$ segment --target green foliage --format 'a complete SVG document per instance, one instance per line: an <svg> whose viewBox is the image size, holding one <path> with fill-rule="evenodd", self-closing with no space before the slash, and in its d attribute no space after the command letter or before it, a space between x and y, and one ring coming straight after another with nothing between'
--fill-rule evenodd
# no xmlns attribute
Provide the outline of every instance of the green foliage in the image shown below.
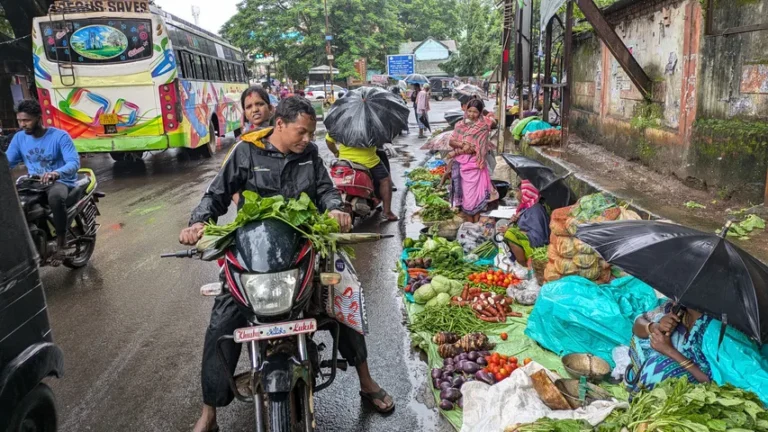
<svg viewBox="0 0 768 432"><path fill-rule="evenodd" d="M661 125L662 109L659 104L650 102L640 102L635 107L633 116L631 119L630 124L632 127L641 131L648 127L658 127Z"/></svg>
<svg viewBox="0 0 768 432"><path fill-rule="evenodd" d="M315 0L244 0L238 6L238 12L221 28L221 34L233 43L248 52L272 52L281 60L280 70L284 70L291 79L304 79L310 67L325 63L325 23L323 2ZM396 50L403 37L403 28L398 21L397 1L393 0L327 0L330 25L330 31L334 36L333 44L335 56L334 64L340 71L340 79L355 75L353 63L356 58L366 57L370 68L382 68L385 55ZM299 37L290 37L295 32Z"/></svg>
<svg viewBox="0 0 768 432"><path fill-rule="evenodd" d="M353 66L355 59L366 58L370 69L385 69L384 61L387 54L397 53L400 43L410 40L418 41L431 37L439 40L458 36L458 28L455 24L458 20L457 0L327 0L330 29L333 38L334 66L340 70L339 79L357 75ZM221 28L221 34L233 43L248 52L272 52L281 61L277 68L293 79L300 80L304 78L311 67L326 63L324 3L318 0L243 0L238 6L238 12ZM300 37L285 37L297 32Z"/></svg>
<svg viewBox="0 0 768 432"><path fill-rule="evenodd" d="M733 119L724 120L720 119L708 119L697 119L694 125L695 129L695 136L699 142L698 150L701 154L713 158L721 157L725 155L733 156L738 154L765 157L764 153L768 144L768 122Z"/></svg>
<svg viewBox="0 0 768 432"><path fill-rule="evenodd" d="M325 257L332 255L338 248L337 242L340 237L336 236L340 231L340 227L337 221L329 216L328 212L320 213L307 194L302 193L299 199L286 199L279 195L271 197L262 197L254 191L244 191L241 197L245 200L234 221L226 225L220 226L213 223L206 224L202 241L207 245L216 244L239 228L251 222L268 219L277 219L293 227L305 237L310 240L320 256ZM199 245L200 249L205 249L204 245Z"/></svg>
<svg viewBox="0 0 768 432"><path fill-rule="evenodd" d="M462 18L457 21L460 34L458 41L458 52L450 60L439 67L449 73L461 76L476 76L494 68L499 61L501 52L502 13L496 6L494 0L459 0L458 15Z"/></svg>
<svg viewBox="0 0 768 432"><path fill-rule="evenodd" d="M438 40L453 39L460 35L456 24L459 20L457 5L458 0L411 0L409 1L397 1L399 22L404 28L404 39L412 41L422 41L430 37Z"/></svg>
<svg viewBox="0 0 768 432"><path fill-rule="evenodd" d="M652 390L642 392L634 397L628 411L616 410L596 429L601 432L611 432L625 430L632 432L643 431L653 432L670 431L693 432L724 431L768 431L768 414L756 394L727 385L721 387L714 383L702 384L690 384L686 378L664 380Z"/></svg>
<svg viewBox="0 0 768 432"><path fill-rule="evenodd" d="M14 32L12 27L8 19L4 10L0 4L0 34L9 38L14 38Z"/></svg>

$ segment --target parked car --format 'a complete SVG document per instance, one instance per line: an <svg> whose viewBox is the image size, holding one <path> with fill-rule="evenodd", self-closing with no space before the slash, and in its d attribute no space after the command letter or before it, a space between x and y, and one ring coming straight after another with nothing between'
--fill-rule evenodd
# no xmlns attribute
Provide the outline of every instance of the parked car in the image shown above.
<svg viewBox="0 0 768 432"><path fill-rule="evenodd" d="M431 97L436 100L440 101L447 97L451 97L452 93L452 90L444 84L443 80L438 78L434 78L430 80L430 89Z"/></svg>
<svg viewBox="0 0 768 432"><path fill-rule="evenodd" d="M310 85L304 89L306 99L326 99L326 89L330 86L320 85ZM338 97L339 93L345 94L349 91L345 88L341 87L337 85L333 85L333 91L335 96Z"/></svg>
<svg viewBox="0 0 768 432"><path fill-rule="evenodd" d="M59 377L63 376L63 353L53 342L47 311L46 301L38 269L38 257L20 206L5 153L0 152L0 242L3 246L0 250L0 329L0 432L34 431L45 432L55 432L57 425L54 397L50 387L42 381L51 376Z"/></svg>

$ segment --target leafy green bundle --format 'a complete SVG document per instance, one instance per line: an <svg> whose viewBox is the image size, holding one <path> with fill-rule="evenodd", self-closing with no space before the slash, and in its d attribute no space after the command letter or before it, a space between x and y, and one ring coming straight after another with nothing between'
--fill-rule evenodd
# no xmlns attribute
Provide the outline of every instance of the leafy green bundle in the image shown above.
<svg viewBox="0 0 768 432"><path fill-rule="evenodd" d="M690 384L686 378L665 380L650 391L642 392L634 398L628 411L615 411L596 429L601 432L619 431L626 427L630 432L644 431L649 432L669 431L674 432L743 432L750 431L761 432L768 431L768 413L757 396L753 393L727 385L721 387L714 383L700 384Z"/></svg>
<svg viewBox="0 0 768 432"><path fill-rule="evenodd" d="M440 176L431 174L428 169L423 167L419 167L411 171L407 174L408 179L415 182L418 181L428 181L433 182L440 179Z"/></svg>
<svg viewBox="0 0 768 432"><path fill-rule="evenodd" d="M320 213L317 208L306 193L302 193L298 199L286 199L282 196L262 197L257 193L252 191L244 191L241 196L245 201L233 222L221 226L211 222L206 224L203 237L198 244L198 249L204 249L221 241L236 230L250 222L267 219L276 219L290 225L311 241L318 253L322 257L328 257L337 251L340 238L340 227L337 221L326 212ZM342 246L343 250L352 257L352 249Z"/></svg>

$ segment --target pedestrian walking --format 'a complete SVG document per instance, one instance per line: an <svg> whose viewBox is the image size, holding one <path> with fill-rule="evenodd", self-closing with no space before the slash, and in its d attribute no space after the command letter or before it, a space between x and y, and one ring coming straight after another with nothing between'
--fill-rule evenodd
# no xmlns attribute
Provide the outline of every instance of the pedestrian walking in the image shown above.
<svg viewBox="0 0 768 432"><path fill-rule="evenodd" d="M416 99L416 112L417 122L419 126L419 138L425 138L424 130L429 128L428 117L428 113L430 109L429 94L429 85L425 84L423 88L418 93Z"/></svg>
<svg viewBox="0 0 768 432"><path fill-rule="evenodd" d="M417 125L419 122L419 118L417 104L417 99L418 95L421 90L421 88L420 84L415 84L414 83L412 92L410 97L413 105L414 113L416 119Z"/></svg>

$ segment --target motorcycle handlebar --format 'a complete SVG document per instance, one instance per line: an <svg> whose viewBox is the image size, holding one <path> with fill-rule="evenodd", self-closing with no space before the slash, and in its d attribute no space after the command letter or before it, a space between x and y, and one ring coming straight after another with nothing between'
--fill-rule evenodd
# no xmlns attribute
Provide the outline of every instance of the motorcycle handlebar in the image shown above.
<svg viewBox="0 0 768 432"><path fill-rule="evenodd" d="M198 254L198 250L196 248L192 248L192 249L162 254L159 256L162 258L167 258L171 257L178 258L191 258Z"/></svg>

